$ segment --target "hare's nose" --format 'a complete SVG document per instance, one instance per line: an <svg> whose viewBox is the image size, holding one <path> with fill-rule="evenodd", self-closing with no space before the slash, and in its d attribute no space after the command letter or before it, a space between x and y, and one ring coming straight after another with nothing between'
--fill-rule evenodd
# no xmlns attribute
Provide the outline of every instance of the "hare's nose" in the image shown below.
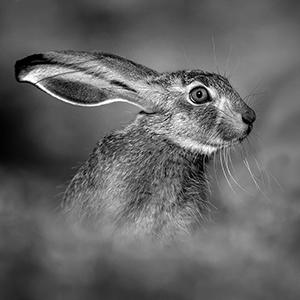
<svg viewBox="0 0 300 300"><path fill-rule="evenodd" d="M242 114L242 118L243 122L247 124L247 125L251 125L256 119L256 115L254 111L250 108L248 109L243 113Z"/></svg>

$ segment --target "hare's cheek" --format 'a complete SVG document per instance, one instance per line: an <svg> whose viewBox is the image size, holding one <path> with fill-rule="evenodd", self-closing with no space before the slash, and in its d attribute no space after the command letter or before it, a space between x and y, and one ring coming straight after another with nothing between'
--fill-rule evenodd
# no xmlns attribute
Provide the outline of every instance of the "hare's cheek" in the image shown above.
<svg viewBox="0 0 300 300"><path fill-rule="evenodd" d="M206 131L209 134L216 131L216 127L218 122L218 113L216 109L208 108L201 114L196 118L197 122L202 129L202 131Z"/></svg>
<svg viewBox="0 0 300 300"><path fill-rule="evenodd" d="M185 113L176 113L172 118L172 122L171 131L179 136L183 136L192 137L199 131L199 127L196 120L189 115Z"/></svg>

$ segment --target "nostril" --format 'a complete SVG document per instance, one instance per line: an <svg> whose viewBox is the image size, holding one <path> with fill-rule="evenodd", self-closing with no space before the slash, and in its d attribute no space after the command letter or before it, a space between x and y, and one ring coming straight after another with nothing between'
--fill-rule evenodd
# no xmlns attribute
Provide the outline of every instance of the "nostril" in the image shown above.
<svg viewBox="0 0 300 300"><path fill-rule="evenodd" d="M251 109L248 110L242 114L242 118L243 122L249 125L253 123L255 121L256 117L255 112Z"/></svg>

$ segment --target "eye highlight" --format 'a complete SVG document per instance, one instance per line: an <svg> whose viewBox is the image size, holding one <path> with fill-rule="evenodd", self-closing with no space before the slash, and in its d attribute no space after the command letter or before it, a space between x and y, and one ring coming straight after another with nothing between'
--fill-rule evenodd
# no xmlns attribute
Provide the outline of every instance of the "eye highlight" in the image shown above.
<svg viewBox="0 0 300 300"><path fill-rule="evenodd" d="M194 88L190 91L189 96L190 100L194 103L199 105L210 101L210 97L208 92L207 89L201 86L200 88L199 86Z"/></svg>

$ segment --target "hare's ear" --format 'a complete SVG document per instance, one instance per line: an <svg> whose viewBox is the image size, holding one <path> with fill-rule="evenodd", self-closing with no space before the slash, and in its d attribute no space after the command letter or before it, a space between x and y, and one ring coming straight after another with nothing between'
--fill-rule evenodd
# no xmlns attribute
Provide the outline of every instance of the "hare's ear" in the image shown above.
<svg viewBox="0 0 300 300"><path fill-rule="evenodd" d="M68 51L58 51L32 55L16 62L15 69L17 80L21 82L28 82L35 85L49 94L59 99L76 105L87 106L95 106L117 101L125 101L137 105L146 111L152 111L154 104L149 96L149 91L151 95L151 87L146 81L159 74L152 70L128 60L111 54Z"/></svg>

